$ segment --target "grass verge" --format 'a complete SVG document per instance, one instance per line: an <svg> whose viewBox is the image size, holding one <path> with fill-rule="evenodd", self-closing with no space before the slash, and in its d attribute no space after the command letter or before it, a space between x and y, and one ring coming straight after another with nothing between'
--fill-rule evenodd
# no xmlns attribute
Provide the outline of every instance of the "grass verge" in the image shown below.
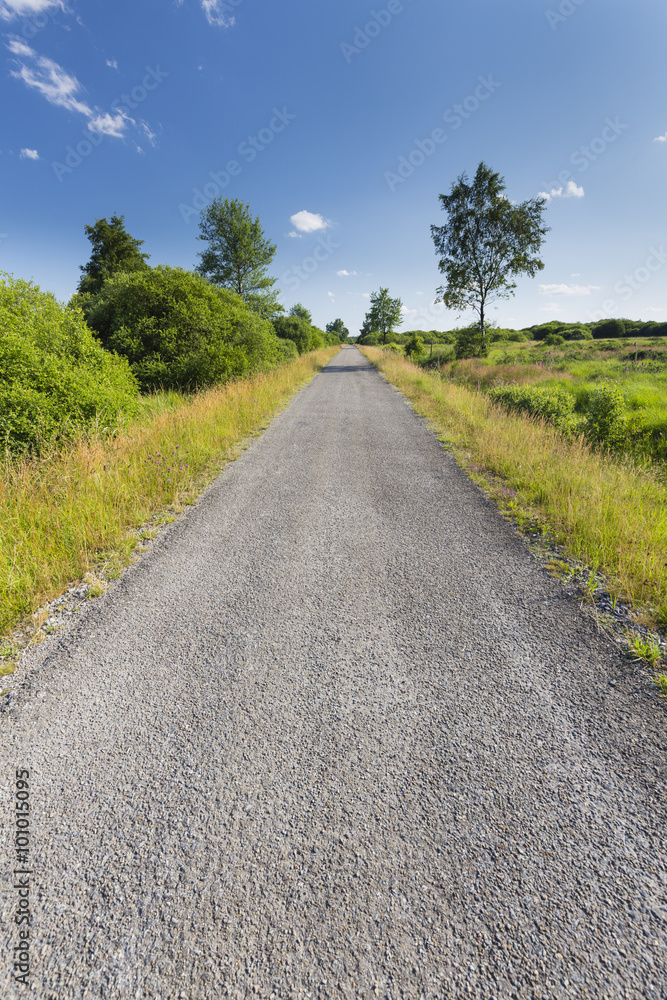
<svg viewBox="0 0 667 1000"><path fill-rule="evenodd" d="M667 625L667 487L650 470L594 452L582 439L567 441L552 427L541 421L506 413L482 393L426 372L392 352L365 347L361 351L410 401L417 412L428 419L446 444L450 445L458 461L487 490L500 507L521 521L534 518L543 528L548 529L570 557L605 575L612 597L623 599L644 610L646 623Z"/></svg>
<svg viewBox="0 0 667 1000"><path fill-rule="evenodd" d="M119 575L140 540L135 530L167 507L173 512L161 518L167 520L185 504L191 503L228 460L236 457L245 438L261 429L340 349L336 347L312 352L265 374L184 397L172 392L144 398L141 414L113 435L93 432L56 451L34 458L6 458L0 464L0 636L68 586L105 562L107 578Z"/></svg>

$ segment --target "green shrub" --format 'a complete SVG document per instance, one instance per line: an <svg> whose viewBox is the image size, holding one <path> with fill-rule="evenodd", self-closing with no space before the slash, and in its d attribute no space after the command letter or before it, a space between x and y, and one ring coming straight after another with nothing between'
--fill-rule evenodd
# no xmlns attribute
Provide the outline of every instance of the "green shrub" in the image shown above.
<svg viewBox="0 0 667 1000"><path fill-rule="evenodd" d="M279 338L288 339L295 343L299 354L303 354L312 349L313 339L313 328L307 320L301 317L289 315L291 316L281 316L274 320L274 325L275 331Z"/></svg>
<svg viewBox="0 0 667 1000"><path fill-rule="evenodd" d="M617 386L602 382L589 393L586 405L584 431L587 438L592 443L620 451L628 442L630 427L630 418L625 398Z"/></svg>
<svg viewBox="0 0 667 1000"><path fill-rule="evenodd" d="M61 438L94 422L105 427L115 426L121 413L133 412L137 405L137 385L126 361L108 353L94 338L80 311L68 309L32 283L5 275L0 278L0 445L15 450L38 449L41 441Z"/></svg>
<svg viewBox="0 0 667 1000"><path fill-rule="evenodd" d="M592 340L593 336L589 328L584 326L573 326L562 330L560 335L567 341Z"/></svg>
<svg viewBox="0 0 667 1000"><path fill-rule="evenodd" d="M550 346L562 346L565 342L564 337L559 335L555 333L549 333L543 340L543 344Z"/></svg>
<svg viewBox="0 0 667 1000"><path fill-rule="evenodd" d="M506 339L511 342L526 342L530 339L526 334L520 331L508 331Z"/></svg>
<svg viewBox="0 0 667 1000"><path fill-rule="evenodd" d="M424 353L424 343L420 336L415 331L405 344L405 355L415 361L418 361L419 357Z"/></svg>
<svg viewBox="0 0 667 1000"><path fill-rule="evenodd" d="M251 310L238 295L226 289L216 287L196 273L162 265L157 268L119 274L106 281L101 292L89 308L89 323L97 332L105 347L127 358L143 390L152 390L159 387L189 389L220 383L272 367L281 360L278 339L270 322Z"/></svg>
<svg viewBox="0 0 667 1000"><path fill-rule="evenodd" d="M455 346L455 355L457 359L461 359L477 357L487 357L489 348L488 345L488 337L483 339L480 328L476 326L472 326L458 331Z"/></svg>
<svg viewBox="0 0 667 1000"><path fill-rule="evenodd" d="M575 433L579 425L575 413L575 397L561 386L512 386L491 389L489 397L510 412L524 413L544 420L554 425L568 435Z"/></svg>

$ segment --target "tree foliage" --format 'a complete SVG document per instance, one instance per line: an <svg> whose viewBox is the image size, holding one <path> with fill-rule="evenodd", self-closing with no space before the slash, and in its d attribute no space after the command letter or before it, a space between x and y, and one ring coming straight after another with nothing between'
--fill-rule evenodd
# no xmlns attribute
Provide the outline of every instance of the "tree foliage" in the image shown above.
<svg viewBox="0 0 667 1000"><path fill-rule="evenodd" d="M312 313L301 303L296 303L289 309L289 316L305 319L308 323L312 325Z"/></svg>
<svg viewBox="0 0 667 1000"><path fill-rule="evenodd" d="M402 303L400 298L391 299L388 288L380 288L378 292L371 293L370 299L371 307L366 314L361 333L362 338L372 332L377 332L382 338L383 343L386 343L387 335L392 332L394 327L401 325L403 321L402 312Z"/></svg>
<svg viewBox="0 0 667 1000"><path fill-rule="evenodd" d="M448 195L438 195L442 208L449 215L446 225L430 227L436 253L440 255L439 269L446 281L437 290L440 300L449 308L461 311L472 309L477 313L482 338L486 341L486 307L494 300L511 297L516 287L515 278L523 273L532 276L545 266L537 256L548 229L541 218L547 201L537 198L514 205L506 198L504 180L481 161L471 185L465 172L460 176Z"/></svg>
<svg viewBox="0 0 667 1000"><path fill-rule="evenodd" d="M81 266L82 276L79 282L78 291L81 295L95 295L100 291L105 281L113 275L122 271L133 271L146 269L149 256L139 250L144 241L133 238L125 229L124 216L113 215L109 220L105 218L97 219L93 225L84 227L86 235L92 245L91 257L87 264Z"/></svg>
<svg viewBox="0 0 667 1000"><path fill-rule="evenodd" d="M108 280L91 308L89 323L98 334L105 347L127 358L142 388L148 391L159 387L192 389L237 378L271 367L290 354L283 349L271 324L257 315L232 291L215 287L198 274L177 268L161 266L141 272L122 273Z"/></svg>
<svg viewBox="0 0 667 1000"><path fill-rule="evenodd" d="M94 422L103 427L114 427L121 413L133 412L137 404L137 384L126 361L105 351L95 339L86 325L80 310L67 308L32 283L6 275L0 278L0 447L37 450L42 442L64 437Z"/></svg>
<svg viewBox="0 0 667 1000"><path fill-rule="evenodd" d="M253 218L249 206L237 199L230 200L217 197L201 213L199 239L209 244L199 255L200 261L196 268L197 272L214 284L230 289L235 292L257 311L261 311L262 303L266 304L276 280L268 276L267 268L276 254L276 245L265 237L258 217Z"/></svg>
<svg viewBox="0 0 667 1000"><path fill-rule="evenodd" d="M341 343L345 343L349 336L349 330L345 326L342 319L338 318L327 324L325 329L327 333L335 335Z"/></svg>

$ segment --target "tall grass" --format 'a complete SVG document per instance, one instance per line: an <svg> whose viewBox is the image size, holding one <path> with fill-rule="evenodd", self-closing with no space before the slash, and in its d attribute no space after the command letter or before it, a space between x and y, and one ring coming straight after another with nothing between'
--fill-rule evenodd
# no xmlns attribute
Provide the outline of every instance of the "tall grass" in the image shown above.
<svg viewBox="0 0 667 1000"><path fill-rule="evenodd" d="M313 352L265 374L211 389L188 398L171 391L144 398L141 413L112 436L93 431L65 446L36 458L12 458L8 454L0 464L0 636L46 601L57 595L70 582L79 580L96 565L101 553L124 547L129 529L138 527L157 512L192 499L236 452L242 439L261 427L340 349L336 347Z"/></svg>
<svg viewBox="0 0 667 1000"><path fill-rule="evenodd" d="M534 511L548 524L571 557L607 574L612 592L648 609L650 617L667 624L667 488L652 472L595 452L581 439L568 442L555 429L541 421L507 413L492 402L486 394L423 371L403 358L376 348L362 348L363 352L413 404L416 411L430 420L442 438L452 443L459 462L470 469L490 472L504 481L505 506Z"/></svg>

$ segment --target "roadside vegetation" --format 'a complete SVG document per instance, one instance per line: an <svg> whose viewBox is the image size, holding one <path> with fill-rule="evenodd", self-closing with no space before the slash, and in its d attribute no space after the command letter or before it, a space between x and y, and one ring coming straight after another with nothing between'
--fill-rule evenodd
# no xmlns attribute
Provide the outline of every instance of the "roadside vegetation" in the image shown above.
<svg viewBox="0 0 667 1000"><path fill-rule="evenodd" d="M296 302L287 313L266 270L276 250L243 202L217 200L201 215L200 236L206 247L195 270L149 264L141 242L126 231L122 215L99 220L84 229L92 247L73 298L65 305L30 282L0 274L0 636L102 562L108 579L126 565L138 537L135 530L167 508L174 510L191 501L241 447L244 438L261 428L337 351L349 334L341 319L332 320L325 331L316 328L306 307Z"/></svg>
<svg viewBox="0 0 667 1000"><path fill-rule="evenodd" d="M591 573L604 572L613 601L620 598L645 609L648 621L667 626L667 488L662 468L639 462L621 452L597 448L582 435L565 434L544 418L506 410L492 394L477 388L472 367L464 379L453 379L447 371L426 371L396 351L363 346L362 351L433 425L443 441L453 449L458 461L490 492L502 510L519 520L549 531L572 559L590 568Z"/></svg>
<svg viewBox="0 0 667 1000"><path fill-rule="evenodd" d="M41 448L40 453L7 454L0 464L0 635L5 634L19 621L103 562L111 563L109 577L120 571L140 539L136 532L153 515L191 503L229 460L237 457L246 437L265 427L268 421L340 348L328 347L298 358L273 370L192 394L164 391L140 398L133 416L123 418L113 435L95 426L69 440Z"/></svg>

